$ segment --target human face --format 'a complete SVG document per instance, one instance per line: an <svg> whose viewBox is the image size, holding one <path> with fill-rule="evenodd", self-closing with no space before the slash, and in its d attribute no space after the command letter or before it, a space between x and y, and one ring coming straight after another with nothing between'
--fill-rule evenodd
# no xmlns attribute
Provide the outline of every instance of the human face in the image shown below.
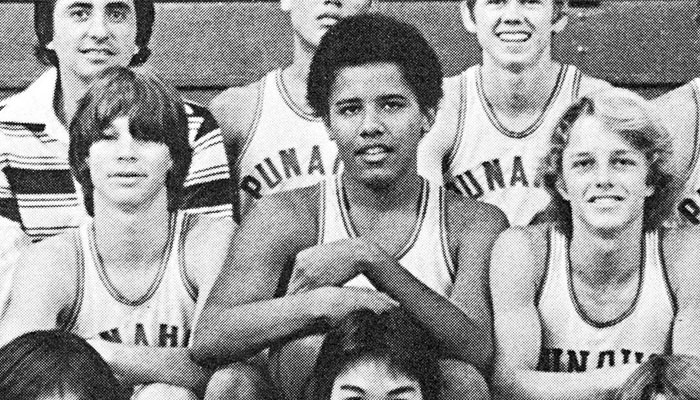
<svg viewBox="0 0 700 400"><path fill-rule="evenodd" d="M563 180L559 185L559 190L564 199L570 202L574 227L580 222L594 228L611 232L626 227L636 221L642 223L645 199L653 194L653 188L646 183L649 170L648 163L644 154L594 116L582 116L571 129L569 142L564 151L562 159Z"/></svg>
<svg viewBox="0 0 700 400"><path fill-rule="evenodd" d="M322 37L330 27L342 19L351 16L358 14L369 9L371 5L371 0L281 0L281 8L290 13L291 23L296 39L300 41L304 46L314 49L318 46Z"/></svg>
<svg viewBox="0 0 700 400"><path fill-rule="evenodd" d="M173 163L167 146L163 143L134 139L130 132L128 117L118 117L104 131L104 139L96 141L90 146L88 163L94 188L95 204L107 202L114 204L123 209L136 209L144 203L160 197L167 202L167 193L166 182L167 174Z"/></svg>
<svg viewBox="0 0 700 400"><path fill-rule="evenodd" d="M128 67L132 57L139 51L136 45L136 18L133 0L56 0L53 16L54 20L52 41L48 43L47 48L55 51L62 73L71 73L84 80L92 79L107 68L114 66Z"/></svg>
<svg viewBox="0 0 700 400"><path fill-rule="evenodd" d="M467 30L475 34L479 43L483 50L484 64L492 62L504 68L513 69L521 69L534 64L543 59L551 60L551 36L565 27L567 21L566 17L562 16L553 22L554 8L553 0L476 0L472 12L464 0L461 5L462 18Z"/></svg>
<svg viewBox="0 0 700 400"><path fill-rule="evenodd" d="M346 366L335 379L329 400L422 400L423 398L419 383L414 379L410 378L403 373L391 371L385 360L364 357Z"/></svg>
<svg viewBox="0 0 700 400"><path fill-rule="evenodd" d="M340 156L344 163L345 174L359 180L371 187L386 187L397 181L399 177L416 173L416 155L417 147L423 133L429 129L433 119L434 111L422 112L415 94L405 79L399 66L392 63L374 63L342 68L337 73L329 95L329 114L326 121L331 137L337 141Z"/></svg>

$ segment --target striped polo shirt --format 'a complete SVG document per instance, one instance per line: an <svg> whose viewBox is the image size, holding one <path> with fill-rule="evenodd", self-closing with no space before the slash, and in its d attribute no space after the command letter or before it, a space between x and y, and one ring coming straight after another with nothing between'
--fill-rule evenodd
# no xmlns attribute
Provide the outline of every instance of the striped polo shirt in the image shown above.
<svg viewBox="0 0 700 400"><path fill-rule="evenodd" d="M69 136L67 129L58 119L53 108L53 102L57 79L57 70L49 69L24 91L0 103L0 217L13 222L35 241L57 234L68 228L78 227L87 214L79 185L71 173L68 160ZM210 113L202 106L186 103L189 126L189 141L193 151L191 168L184 184L180 208L192 212L231 215L232 193L228 163L219 127Z"/></svg>

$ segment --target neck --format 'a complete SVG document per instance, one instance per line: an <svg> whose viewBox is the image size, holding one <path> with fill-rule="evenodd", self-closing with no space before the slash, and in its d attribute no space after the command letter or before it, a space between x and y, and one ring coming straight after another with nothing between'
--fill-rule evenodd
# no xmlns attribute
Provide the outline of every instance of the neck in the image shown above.
<svg viewBox="0 0 700 400"><path fill-rule="evenodd" d="M481 77L486 97L494 108L505 111L511 114L538 112L543 109L556 83L560 70L560 65L552 60L548 54L540 57L536 63L529 65L523 65L507 66L496 62L484 52L484 61L481 70Z"/></svg>
<svg viewBox="0 0 700 400"><path fill-rule="evenodd" d="M68 127L77 110L79 100L82 98L87 91L89 84L87 81L78 77L73 74L65 72L59 68L58 71L58 78L54 98L54 110L57 117L62 122L64 126Z"/></svg>
<svg viewBox="0 0 700 400"><path fill-rule="evenodd" d="M423 179L414 172L413 174L404 174L399 177L397 181L378 187L367 184L361 181L352 179L348 174L343 174L341 180L347 196L347 200L351 207L359 207L367 209L371 209L382 212L400 209L407 207L415 207L421 192L423 184Z"/></svg>
<svg viewBox="0 0 700 400"><path fill-rule="evenodd" d="M572 271L593 286L604 286L615 283L622 283L637 273L642 259L644 231L641 218L624 228L609 232L602 232L593 230L581 221L573 221L573 233L570 246L570 251L572 266Z"/></svg>
<svg viewBox="0 0 700 400"><path fill-rule="evenodd" d="M96 245L102 258L106 265L126 266L139 265L147 266L152 262L159 262L168 243L170 224L170 215L164 202L160 201L153 201L149 206L136 210L127 211L101 204L95 198L95 209L94 228Z"/></svg>
<svg viewBox="0 0 700 400"><path fill-rule="evenodd" d="M302 107L304 109L308 109L306 98L307 88L307 80L311 62L316 48L306 42L297 35L294 36L294 51L292 63L282 71L282 79L286 88L291 96L295 104Z"/></svg>

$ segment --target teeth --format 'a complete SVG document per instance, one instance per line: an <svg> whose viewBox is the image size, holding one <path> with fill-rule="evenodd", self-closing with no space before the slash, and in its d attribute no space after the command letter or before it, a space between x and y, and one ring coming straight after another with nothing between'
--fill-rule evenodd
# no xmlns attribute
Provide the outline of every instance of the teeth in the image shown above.
<svg viewBox="0 0 700 400"><path fill-rule="evenodd" d="M384 153L385 151L385 149L381 147L373 147L364 151L364 153L371 155L375 155L377 154Z"/></svg>
<svg viewBox="0 0 700 400"><path fill-rule="evenodd" d="M336 24L338 21L338 19L333 17L323 17L318 20L320 21L322 25L324 25L328 26Z"/></svg>
<svg viewBox="0 0 700 400"><path fill-rule="evenodd" d="M508 42L523 42L529 39L530 35L528 33L522 32L505 32L498 35L501 40Z"/></svg>

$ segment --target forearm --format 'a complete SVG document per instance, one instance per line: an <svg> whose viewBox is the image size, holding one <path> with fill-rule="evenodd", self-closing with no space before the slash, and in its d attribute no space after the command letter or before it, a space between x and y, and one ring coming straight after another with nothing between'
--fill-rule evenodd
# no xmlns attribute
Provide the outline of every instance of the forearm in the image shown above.
<svg viewBox="0 0 700 400"><path fill-rule="evenodd" d="M220 366L247 359L272 344L284 339L318 331L324 320L323 316L315 311L314 303L315 291L230 307L214 304L205 307L195 332L192 349L192 356L197 362L210 366Z"/></svg>
<svg viewBox="0 0 700 400"><path fill-rule="evenodd" d="M602 400L613 399L617 391L637 366L631 365L611 369L577 373L553 372L547 372L528 370L511 371L505 374L496 374L493 379L494 399L547 400Z"/></svg>
<svg viewBox="0 0 700 400"><path fill-rule="evenodd" d="M89 342L111 367L115 375L119 376L123 383L131 386L150 383L162 383L189 388L200 391L205 388L212 372L199 366L190 359L188 348L170 348L139 346L134 346L109 342L93 338Z"/></svg>
<svg viewBox="0 0 700 400"><path fill-rule="evenodd" d="M470 363L483 373L490 367L492 356L491 332L487 325L473 320L448 299L435 292L416 278L392 258L387 260L368 269L365 273L376 288L388 294L396 300L407 310L419 319L424 326L438 339L443 346L444 352L443 356L457 359Z"/></svg>

